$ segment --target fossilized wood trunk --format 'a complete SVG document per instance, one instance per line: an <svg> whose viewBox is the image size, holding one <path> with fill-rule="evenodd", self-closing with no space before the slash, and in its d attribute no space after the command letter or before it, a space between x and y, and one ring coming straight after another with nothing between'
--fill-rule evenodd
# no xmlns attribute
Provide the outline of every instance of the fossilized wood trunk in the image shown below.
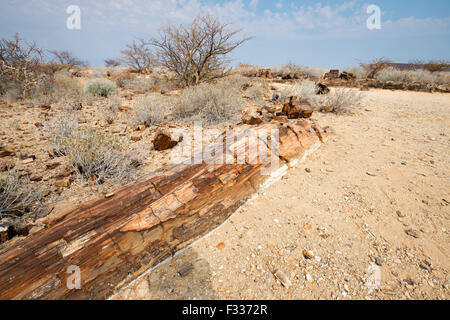
<svg viewBox="0 0 450 320"><path fill-rule="evenodd" d="M0 299L106 299L141 274L221 224L240 206L280 170L273 169L272 175L262 175L261 170L269 165L264 163L248 164L249 156L244 164L185 164L174 166L166 170L156 172L151 176L116 190L114 194L90 201L58 216L49 221L49 227L29 236L8 249L0 250ZM324 131L305 120L285 123L264 123L257 128L279 129L279 146L280 166L303 156L312 148L320 144ZM73 265L81 269L81 289L68 289L66 283L69 276L67 269ZM235 134L237 149L242 148L247 126L243 126L241 131Z"/></svg>

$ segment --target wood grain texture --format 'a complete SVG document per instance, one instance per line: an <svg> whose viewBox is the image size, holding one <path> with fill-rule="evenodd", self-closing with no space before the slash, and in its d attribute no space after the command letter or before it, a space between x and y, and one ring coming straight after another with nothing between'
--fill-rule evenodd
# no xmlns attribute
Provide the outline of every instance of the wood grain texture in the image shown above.
<svg viewBox="0 0 450 320"><path fill-rule="evenodd" d="M249 153L242 164L181 164L155 172L150 176L114 191L113 196L94 199L57 216L48 222L49 227L27 237L10 248L0 251L0 299L106 299L149 268L164 260L223 223L227 218L255 193L270 176L260 173L268 164L252 161L256 156ZM325 132L307 120L299 120L286 123L264 123L257 127L243 126L235 133L236 141L233 145L239 150L245 147L246 132L251 128L270 130L279 129L279 151L281 164L300 158L311 146L319 144ZM79 266L81 271L81 290L69 290L66 285L69 276L66 272L70 265ZM236 158L239 154L228 149L223 153ZM265 148L270 147L270 142L265 141Z"/></svg>

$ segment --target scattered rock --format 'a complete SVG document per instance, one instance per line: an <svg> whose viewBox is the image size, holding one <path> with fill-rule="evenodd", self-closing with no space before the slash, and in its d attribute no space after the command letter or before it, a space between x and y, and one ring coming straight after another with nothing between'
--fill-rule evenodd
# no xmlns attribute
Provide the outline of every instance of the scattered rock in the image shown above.
<svg viewBox="0 0 450 320"><path fill-rule="evenodd" d="M178 141L174 140L171 135L166 129L158 128L156 132L154 142L153 140L153 145L155 150L160 151L171 149L175 147L178 143L182 141L182 136L181 138L180 136Z"/></svg>
<svg viewBox="0 0 450 320"><path fill-rule="evenodd" d="M282 271L278 270L274 273L274 275L281 283L285 288L287 288L291 287L292 284L288 277L282 272Z"/></svg>
<svg viewBox="0 0 450 320"><path fill-rule="evenodd" d="M311 173L311 169L309 168L305 168L305 170L307 173Z"/></svg>
<svg viewBox="0 0 450 320"><path fill-rule="evenodd" d="M290 119L305 118L309 118L313 115L313 110L311 106L308 102L304 101L298 101L296 97L290 97L290 101L284 105L283 109L282 110L282 114L286 116Z"/></svg>
<svg viewBox="0 0 450 320"><path fill-rule="evenodd" d="M313 253L306 249L302 249L304 250L302 252L305 259L313 259L314 257Z"/></svg>
<svg viewBox="0 0 450 320"><path fill-rule="evenodd" d="M366 172L366 174L370 176L375 176L373 177L377 176L377 174L373 172Z"/></svg>
<svg viewBox="0 0 450 320"><path fill-rule="evenodd" d="M62 180L58 180L55 182L55 186L61 188L65 188L69 187L71 183L70 179L60 179Z"/></svg>
<svg viewBox="0 0 450 320"><path fill-rule="evenodd" d="M259 117L253 116L244 116L243 118L242 116L242 121L244 124L251 125L258 125L262 123L263 121Z"/></svg>
<svg viewBox="0 0 450 320"><path fill-rule="evenodd" d="M183 265L177 270L178 274L182 277L186 276L193 268L193 265L191 263L187 263Z"/></svg>
<svg viewBox="0 0 450 320"><path fill-rule="evenodd" d="M131 140L136 142L141 140L143 138L139 135L133 135L132 137L131 135Z"/></svg>
<svg viewBox="0 0 450 320"><path fill-rule="evenodd" d="M413 229L409 229L405 230L405 233L410 236L415 238L419 238L420 236L419 232L418 232Z"/></svg>
<svg viewBox="0 0 450 320"><path fill-rule="evenodd" d="M225 244L222 242L217 245L217 249L221 250L225 248Z"/></svg>
<svg viewBox="0 0 450 320"><path fill-rule="evenodd" d="M318 95L322 95L327 94L331 91L330 90L326 85L322 83L318 83L316 87L316 94Z"/></svg>
<svg viewBox="0 0 450 320"><path fill-rule="evenodd" d="M35 161L34 160L33 158L28 158L22 161L23 164L29 164Z"/></svg>
<svg viewBox="0 0 450 320"><path fill-rule="evenodd" d="M406 217L406 214L403 213L399 210L396 211L396 212L399 218L400 217L401 218Z"/></svg>
<svg viewBox="0 0 450 320"><path fill-rule="evenodd" d="M52 163L46 164L46 168L49 170L52 170L58 167L59 165L60 167L60 162L56 162Z"/></svg>
<svg viewBox="0 0 450 320"><path fill-rule="evenodd" d="M15 155L16 151L16 150L15 146L11 145L7 145L9 146L0 146L0 158L7 157L7 156L11 156Z"/></svg>

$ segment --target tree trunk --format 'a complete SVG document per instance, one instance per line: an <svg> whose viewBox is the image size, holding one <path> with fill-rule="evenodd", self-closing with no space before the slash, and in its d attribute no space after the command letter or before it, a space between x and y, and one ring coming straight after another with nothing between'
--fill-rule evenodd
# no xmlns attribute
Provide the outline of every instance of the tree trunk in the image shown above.
<svg viewBox="0 0 450 320"><path fill-rule="evenodd" d="M260 125L257 129L279 130L279 148L280 168L269 169L271 175L262 175L262 169L268 169L271 165L258 162L238 164L183 164L155 172L150 176L119 189L108 195L83 204L48 220L48 227L0 251L0 299L104 299L109 297L149 268L156 265L223 223L227 218L265 184L272 182L287 168L286 163L300 158L319 145L324 131L304 119L285 124L269 123ZM74 276L67 273L70 266L78 266L81 272L81 289L70 289L67 284ZM237 139L235 145L242 150L248 126L242 126L235 135Z"/></svg>

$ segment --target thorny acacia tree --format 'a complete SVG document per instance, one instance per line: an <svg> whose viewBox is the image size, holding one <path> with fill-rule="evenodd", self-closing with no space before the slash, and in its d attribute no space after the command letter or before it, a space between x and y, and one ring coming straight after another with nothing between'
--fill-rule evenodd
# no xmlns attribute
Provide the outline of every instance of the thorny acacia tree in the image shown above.
<svg viewBox="0 0 450 320"><path fill-rule="evenodd" d="M120 59L123 64L129 66L135 71L141 73L151 73L151 67L155 65L155 58L151 51L146 45L143 40L138 40L140 41L135 41L131 44L127 45L126 49L121 51L122 55Z"/></svg>
<svg viewBox="0 0 450 320"><path fill-rule="evenodd" d="M70 69L74 67L85 67L89 64L85 61L83 61L74 56L71 52L67 51L61 51L55 50L53 51L49 51L54 57L54 58L56 62L66 66Z"/></svg>
<svg viewBox="0 0 450 320"><path fill-rule="evenodd" d="M160 37L150 39L147 43L155 48L158 61L161 65L176 73L180 80L186 85L192 85L197 84L202 80L214 78L223 75L223 71L227 62L226 55L251 38L246 38L239 40L233 40L234 36L242 30L229 30L229 24L222 23L214 16L208 14L204 16L197 16L189 26L180 25L176 26L169 24L160 29Z"/></svg>
<svg viewBox="0 0 450 320"><path fill-rule="evenodd" d="M4 39L0 40L0 94L12 87L18 88L24 97L34 87L38 85L40 75L42 67L42 50L37 47L35 43L29 43L22 39L16 34L13 40Z"/></svg>

